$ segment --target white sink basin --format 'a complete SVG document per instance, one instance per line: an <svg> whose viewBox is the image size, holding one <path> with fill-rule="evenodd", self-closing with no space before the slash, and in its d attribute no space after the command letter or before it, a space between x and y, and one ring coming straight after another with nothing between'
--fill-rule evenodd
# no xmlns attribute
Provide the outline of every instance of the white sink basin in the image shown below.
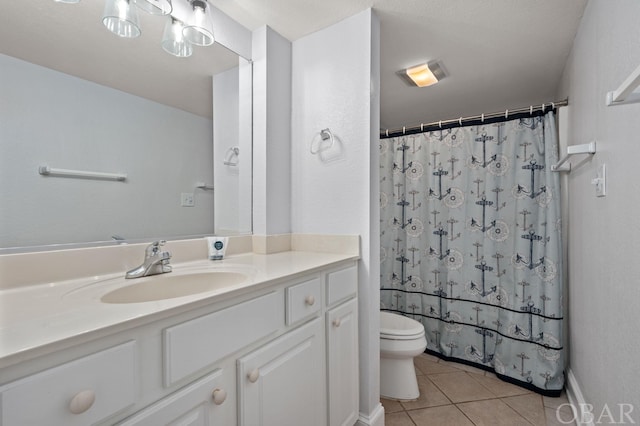
<svg viewBox="0 0 640 426"><path fill-rule="evenodd" d="M239 272L225 271L197 271L199 272L176 273L174 272L133 279L121 279L126 285L111 291L103 295L100 300L105 303L119 304L149 302L169 299L201 293L232 286L241 283L247 279L248 275Z"/></svg>

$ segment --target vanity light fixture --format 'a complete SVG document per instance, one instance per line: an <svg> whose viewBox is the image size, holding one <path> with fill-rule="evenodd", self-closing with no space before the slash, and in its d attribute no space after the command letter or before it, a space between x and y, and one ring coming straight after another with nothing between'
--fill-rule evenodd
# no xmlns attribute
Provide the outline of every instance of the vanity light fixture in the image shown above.
<svg viewBox="0 0 640 426"><path fill-rule="evenodd" d="M138 8L152 15L162 15L162 16L171 14L172 10L173 10L171 0L134 0L134 2Z"/></svg>
<svg viewBox="0 0 640 426"><path fill-rule="evenodd" d="M184 36L193 44L199 46L208 46L214 43L213 26L212 22L211 9L205 0L190 0L193 12L183 31Z"/></svg>
<svg viewBox="0 0 640 426"><path fill-rule="evenodd" d="M134 38L139 36L141 32L136 8L131 5L129 0L106 0L105 4L105 8L103 16L103 23L108 30L117 35L124 38Z"/></svg>
<svg viewBox="0 0 640 426"><path fill-rule="evenodd" d="M167 21L164 30L162 42L162 48L167 52L178 57L187 57L192 56L193 48L190 42L186 40L183 34L184 26L182 22L170 16Z"/></svg>
<svg viewBox="0 0 640 426"><path fill-rule="evenodd" d="M137 11L139 9L152 15L168 17L161 43L163 50L177 57L190 57L193 52L193 45L202 46L208 46L214 44L212 9L206 0L105 0L105 6L102 21L105 27L111 32L123 38L134 38L141 35L141 31ZM73 4L78 3L82 0L54 0L55 2ZM180 6L174 13L183 19L177 19L174 15L173 3L177 1ZM187 14L190 9L192 13L182 17L182 13Z"/></svg>
<svg viewBox="0 0 640 426"><path fill-rule="evenodd" d="M436 83L446 76L445 72L440 63L436 61L432 61L432 62L420 64L409 68L398 71L397 74L411 86L426 87Z"/></svg>

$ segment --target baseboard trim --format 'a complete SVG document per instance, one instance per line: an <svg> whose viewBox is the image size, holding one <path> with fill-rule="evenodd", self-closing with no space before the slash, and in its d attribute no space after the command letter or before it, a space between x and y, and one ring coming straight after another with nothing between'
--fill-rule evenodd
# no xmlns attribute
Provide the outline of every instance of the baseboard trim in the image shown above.
<svg viewBox="0 0 640 426"><path fill-rule="evenodd" d="M372 412L366 415L361 412L358 420L354 426L384 426L384 407L379 402L378 405L374 408Z"/></svg>
<svg viewBox="0 0 640 426"><path fill-rule="evenodd" d="M574 412L574 416L577 426L595 426L592 420L587 422L583 422L580 407L584 407L587 402L584 397L574 374L569 367L566 371L566 376L567 380L566 387L567 396Z"/></svg>

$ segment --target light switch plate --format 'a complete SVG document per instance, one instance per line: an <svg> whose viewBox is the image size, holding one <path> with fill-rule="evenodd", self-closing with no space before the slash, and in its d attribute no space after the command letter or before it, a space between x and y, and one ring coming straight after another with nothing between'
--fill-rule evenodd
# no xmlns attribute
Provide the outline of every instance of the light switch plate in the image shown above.
<svg viewBox="0 0 640 426"><path fill-rule="evenodd" d="M595 185L596 191L596 197L606 197L606 164L602 164L602 166L598 169L597 174L597 178L593 180Z"/></svg>

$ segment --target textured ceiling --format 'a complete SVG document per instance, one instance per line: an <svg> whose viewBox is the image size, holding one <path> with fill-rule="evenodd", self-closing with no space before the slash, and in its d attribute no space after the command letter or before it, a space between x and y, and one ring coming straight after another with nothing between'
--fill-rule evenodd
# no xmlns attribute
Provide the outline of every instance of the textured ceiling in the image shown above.
<svg viewBox="0 0 640 426"><path fill-rule="evenodd" d="M553 101L559 81L587 0L208 0L250 30L266 24L292 41L344 19L372 6L381 19L381 127L389 129ZM0 0L3 12L0 18L0 52L69 73L205 116L211 114L210 75L235 65L237 59L221 46L197 48L192 58L178 59L164 53L159 46L163 24L163 20L140 13L143 36L134 40L123 40L108 33L100 23L104 1L84 0L78 5L67 5L48 0ZM410 88L394 73L398 70L430 60L441 60L449 75L437 85L425 88Z"/></svg>
<svg viewBox="0 0 640 426"><path fill-rule="evenodd" d="M294 40L343 19L372 6L381 19L381 127L390 129L525 106L553 101L559 81L587 0L274 0L209 0L216 6L250 29L266 24L290 40ZM441 60L449 76L435 86L424 88L409 87L396 75L395 71L430 60Z"/></svg>

